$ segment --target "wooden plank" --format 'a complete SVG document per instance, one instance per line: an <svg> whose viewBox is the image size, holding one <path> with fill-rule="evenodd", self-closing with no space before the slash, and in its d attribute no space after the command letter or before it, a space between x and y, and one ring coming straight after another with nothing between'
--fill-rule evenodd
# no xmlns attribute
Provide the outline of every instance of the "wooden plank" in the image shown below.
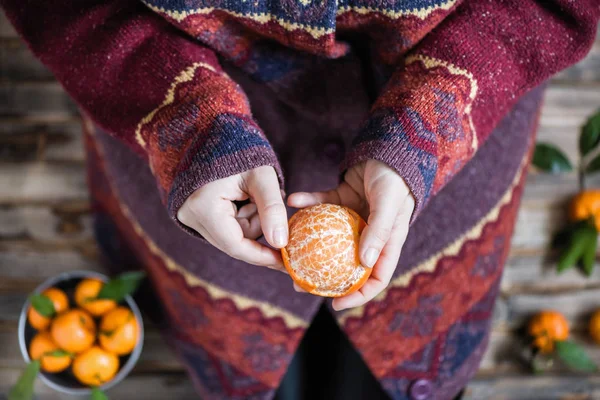
<svg viewBox="0 0 600 400"><path fill-rule="evenodd" d="M87 203L75 204L73 210L57 208L25 206L21 207L0 207L0 240L21 241L34 241L45 250L52 246L69 245L80 245L88 243L92 240L92 217L89 213Z"/></svg>
<svg viewBox="0 0 600 400"><path fill-rule="evenodd" d="M600 43L596 42L586 57L578 63L571 67L561 72L554 77L554 81L569 82L596 82L600 81Z"/></svg>
<svg viewBox="0 0 600 400"><path fill-rule="evenodd" d="M527 340L522 333L509 332L497 330L492 332L487 349L481 362L478 373L478 377L489 377L510 374L530 374L532 371L529 365L528 355ZM591 343L586 332L572 332L570 339L585 348L586 353L600 366L600 346ZM557 361L546 373L561 373L568 374L570 371L566 367Z"/></svg>
<svg viewBox="0 0 600 400"><path fill-rule="evenodd" d="M34 203L53 204L67 202L88 200L88 190L86 184L85 170L82 165L62 164L50 164L42 162L23 164L0 163L0 204L30 204Z"/></svg>
<svg viewBox="0 0 600 400"><path fill-rule="evenodd" d="M18 37L16 32L6 17L5 13L1 8L0 10L0 38L13 38Z"/></svg>
<svg viewBox="0 0 600 400"><path fill-rule="evenodd" d="M106 272L98 257L98 250L92 243L84 249L76 248L68 248L60 249L52 248L40 249L30 244L21 244L17 243L7 244L0 241L0 290L22 290L28 292L47 279L64 272L83 270L102 272Z"/></svg>
<svg viewBox="0 0 600 400"><path fill-rule="evenodd" d="M107 392L108 398L115 399L173 400L187 400L200 398L194 390L191 382L185 374L177 372L169 374L136 374L128 376L126 379ZM82 397L64 395L56 392L52 389L46 386L38 379L35 386L36 400L81 400ZM0 369L0 399L4 399L1 395L7 393L11 385L15 382L19 375L20 371L16 369Z"/></svg>
<svg viewBox="0 0 600 400"><path fill-rule="evenodd" d="M501 377L490 377L486 379L476 379L469 384L464 399L469 400L590 400L600 399L600 376L566 376L562 375L534 376L525 376Z"/></svg>
<svg viewBox="0 0 600 400"><path fill-rule="evenodd" d="M78 111L76 106L59 84L55 82L39 83L23 83L15 84L11 82L0 83L0 115L9 116L19 116L30 115L45 116L49 115L58 116L68 116L77 115Z"/></svg>
<svg viewBox="0 0 600 400"><path fill-rule="evenodd" d="M45 161L56 162L83 162L85 158L81 122L76 120L60 123L18 123L0 122L0 153L3 161L18 162Z"/></svg>
<svg viewBox="0 0 600 400"><path fill-rule="evenodd" d="M545 124L559 127L562 126L580 122L584 120L597 110L600 103L600 92L597 85L588 84L579 86L558 84L554 83L547 89L544 99L544 107L541 122Z"/></svg>
<svg viewBox="0 0 600 400"><path fill-rule="evenodd" d="M518 294L497 300L497 307L500 311L501 317L497 319L496 324L497 328L505 327L511 329L516 329L524 326L529 318L537 312L543 309L555 310L563 313L575 329L584 329L587 327L589 316L596 310L600 309L600 288L595 288L570 292L550 294Z"/></svg>
<svg viewBox="0 0 600 400"><path fill-rule="evenodd" d="M519 293L562 292L570 290L576 290L600 286L600 266L596 265L591 277L587 277L579 269L572 269L559 274L556 271L556 256L546 255L542 253L534 255L515 255L509 258L505 266L502 282L502 290L504 294Z"/></svg>
<svg viewBox="0 0 600 400"><path fill-rule="evenodd" d="M6 81L43 81L54 80L54 76L32 53L20 39L5 39L0 42L0 77Z"/></svg>
<svg viewBox="0 0 600 400"><path fill-rule="evenodd" d="M519 211L512 240L512 250L515 252L531 249L544 250L548 248L551 242L552 237L552 233L565 223L566 219L566 206L561 205L557 205L538 204L531 206L523 202L522 206Z"/></svg>
<svg viewBox="0 0 600 400"><path fill-rule="evenodd" d="M170 349L158 331L150 324L145 330L143 350L135 370L137 372L154 372L177 371L183 371L183 366ZM6 368L22 368L24 364L18 341L18 334L16 326L12 329L8 329L0 331L0 370Z"/></svg>

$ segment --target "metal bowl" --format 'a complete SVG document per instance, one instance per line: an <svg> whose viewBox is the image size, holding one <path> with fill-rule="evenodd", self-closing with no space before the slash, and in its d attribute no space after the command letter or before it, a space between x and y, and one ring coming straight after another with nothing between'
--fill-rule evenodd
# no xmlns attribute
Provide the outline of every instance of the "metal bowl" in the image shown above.
<svg viewBox="0 0 600 400"><path fill-rule="evenodd" d="M130 295L125 300L126 305L131 309L138 321L140 333L137 345L130 354L120 357L120 369L112 380L101 386L103 390L109 389L124 379L131 371L139 359L143 347L144 333L143 320L138 307ZM34 293L38 294L51 287L56 287L64 290L71 299L75 287L80 280L87 278L93 278L108 282L108 276L92 271L73 271L60 274L47 280L35 289ZM41 371L40 378L46 385L59 392L72 395L90 395L91 389L77 381L72 373L68 370L57 374L51 374ZM20 316L18 330L20 350L26 363L31 361L28 351L29 344L36 332L27 322L27 313L30 306L28 299L23 306Z"/></svg>

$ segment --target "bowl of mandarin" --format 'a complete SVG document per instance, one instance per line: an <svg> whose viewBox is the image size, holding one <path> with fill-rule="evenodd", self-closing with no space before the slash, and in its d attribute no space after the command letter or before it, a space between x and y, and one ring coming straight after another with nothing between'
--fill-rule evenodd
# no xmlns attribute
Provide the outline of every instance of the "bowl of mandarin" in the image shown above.
<svg viewBox="0 0 600 400"><path fill-rule="evenodd" d="M18 327L20 349L27 366L11 390L9 399L33 399L34 380L39 377L46 385L57 391L72 395L89 396L93 399L107 399L105 391L124 379L134 367L142 351L144 330L142 318L138 307L131 296L145 275L140 272L128 272L111 279L99 273L87 271L73 271L50 278L35 289L23 306Z"/></svg>

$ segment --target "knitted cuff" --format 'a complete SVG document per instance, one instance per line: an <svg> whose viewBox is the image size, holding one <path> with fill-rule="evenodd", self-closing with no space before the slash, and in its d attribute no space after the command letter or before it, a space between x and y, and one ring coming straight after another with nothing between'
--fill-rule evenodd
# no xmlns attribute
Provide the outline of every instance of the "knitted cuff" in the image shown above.
<svg viewBox="0 0 600 400"><path fill-rule="evenodd" d="M411 223L418 216L433 195L439 191L464 165L473 155L477 145L477 140L471 119L472 95L472 82L468 74L458 74L454 67L423 57L407 58L406 67L394 75L375 104L369 118L357 136L343 166L349 168L363 161L374 159L386 163L402 177L415 197L416 204Z"/></svg>
<svg viewBox="0 0 600 400"><path fill-rule="evenodd" d="M199 135L189 146L177 169L171 188L167 195L167 207L169 214L178 225L188 232L194 234L192 230L180 223L176 218L177 212L190 195L205 184L263 166L272 166L276 171L281 187L283 187L283 175L275 153L259 129L251 118L232 114L217 116L207 137Z"/></svg>

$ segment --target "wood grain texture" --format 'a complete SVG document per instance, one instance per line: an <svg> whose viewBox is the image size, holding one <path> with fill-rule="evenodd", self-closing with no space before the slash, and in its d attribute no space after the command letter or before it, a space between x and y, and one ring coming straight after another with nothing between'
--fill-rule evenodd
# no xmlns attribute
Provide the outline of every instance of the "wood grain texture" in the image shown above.
<svg viewBox="0 0 600 400"><path fill-rule="evenodd" d="M79 246L91 242L92 236L92 217L87 207L87 202L79 204L74 202L73 209L67 209L30 206L18 207L14 206L0 207L0 241L10 242L28 241L38 248L45 251L51 250L56 247L73 246ZM75 206L85 210L81 212Z"/></svg>
<svg viewBox="0 0 600 400"><path fill-rule="evenodd" d="M106 392L111 399L120 400L130 399L135 400L139 399L148 400L189 400L198 398L189 379L182 372L170 373L164 373L137 374L131 375L125 381ZM36 396L36 400L81 400L82 397L71 396L58 393L43 384L41 380L37 380L35 387ZM11 383L16 381L20 371L16 369L0 369L0 399L5 400L3 396L7 393Z"/></svg>
<svg viewBox="0 0 600 400"><path fill-rule="evenodd" d="M572 376L556 375L554 376L529 376L525 378L518 376L512 376L475 380L469 385L464 400L596 400L600 399L600 376Z"/></svg>
<svg viewBox="0 0 600 400"><path fill-rule="evenodd" d="M40 162L20 164L15 163L5 164L0 164L2 171L0 175L0 204L57 204L75 201L85 201L88 197L88 192L86 184L85 171L82 167L74 167L68 164L52 164Z"/></svg>
<svg viewBox="0 0 600 400"><path fill-rule="evenodd" d="M84 156L83 139L81 129L81 124L79 120L59 123L12 123L0 120L0 153L4 162L31 162L36 161L84 163ZM82 169L82 165L76 168Z"/></svg>

